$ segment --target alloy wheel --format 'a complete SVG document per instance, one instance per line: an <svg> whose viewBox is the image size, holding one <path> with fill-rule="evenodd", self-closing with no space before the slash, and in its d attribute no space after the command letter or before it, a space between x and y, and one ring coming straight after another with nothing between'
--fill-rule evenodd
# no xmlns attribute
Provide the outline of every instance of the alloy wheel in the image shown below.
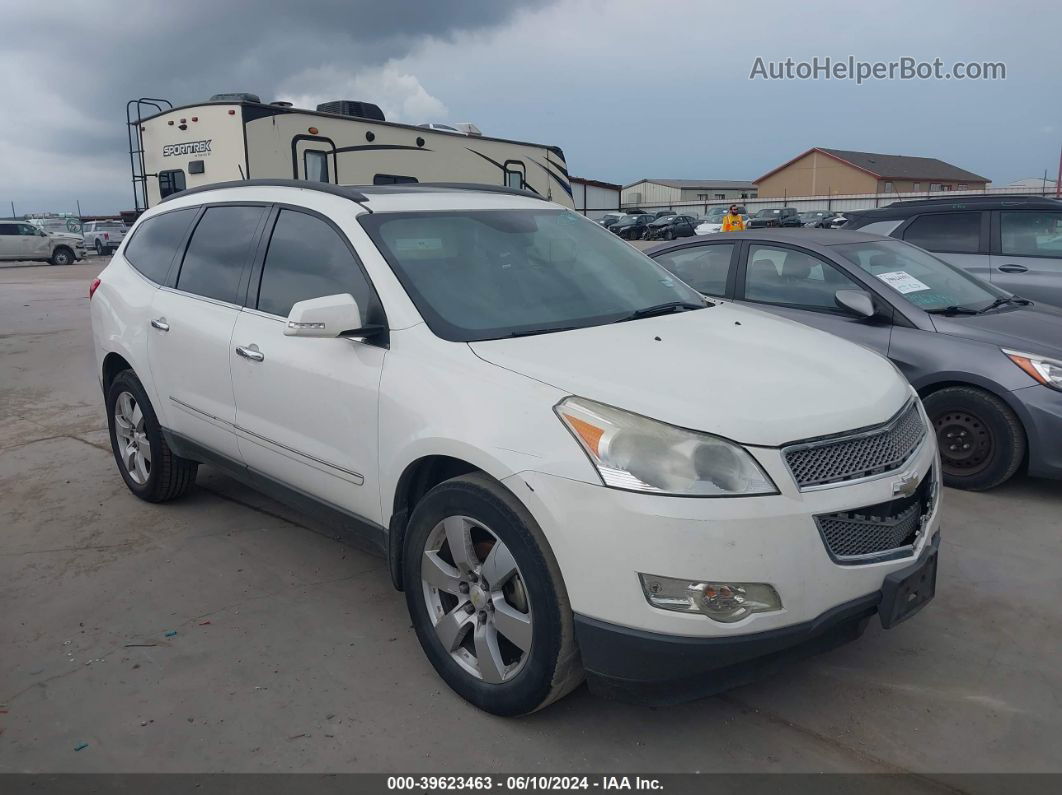
<svg viewBox="0 0 1062 795"><path fill-rule="evenodd" d="M423 597L438 640L456 663L469 674L489 684L498 684L510 680L520 672L529 656L532 639L532 615L524 579L510 550L491 529L475 519L460 515L447 517L436 525L429 534L422 554L421 571Z"/></svg>
<svg viewBox="0 0 1062 795"><path fill-rule="evenodd" d="M144 414L134 395L124 390L116 399L114 411L114 427L121 461L129 477L138 485L144 485L150 476L151 466L151 450L144 426Z"/></svg>

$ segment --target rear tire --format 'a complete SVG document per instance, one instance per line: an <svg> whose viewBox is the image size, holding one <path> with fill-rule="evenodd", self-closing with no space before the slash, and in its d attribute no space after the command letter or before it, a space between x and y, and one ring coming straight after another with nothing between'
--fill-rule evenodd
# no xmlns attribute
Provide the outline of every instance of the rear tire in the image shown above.
<svg viewBox="0 0 1062 795"><path fill-rule="evenodd" d="M448 480L432 489L417 505L409 521L403 558L403 575L407 604L418 639L436 671L456 693L481 709L502 717L531 713L564 696L584 680L575 639L572 612L557 563L530 513L505 487L480 472ZM492 552L508 553L507 575L499 574L494 583L487 582L502 570ZM471 539L457 547L466 551L454 554L451 539ZM491 646L482 639L480 632L493 639Z"/></svg>
<svg viewBox="0 0 1062 795"><path fill-rule="evenodd" d="M74 252L69 247L63 246L59 246L54 251L50 261L51 265L64 266L73 264L75 260Z"/></svg>
<svg viewBox="0 0 1062 795"><path fill-rule="evenodd" d="M103 256L105 252L104 247L98 238L95 243L95 249L98 256Z"/></svg>
<svg viewBox="0 0 1062 795"><path fill-rule="evenodd" d="M142 385L132 370L124 370L116 375L107 391L106 406L112 451L120 473L132 493L147 502L164 502L184 495L194 483L197 472L198 463L177 456L171 451L162 433L157 417Z"/></svg>
<svg viewBox="0 0 1062 795"><path fill-rule="evenodd" d="M941 456L943 480L946 486L973 491L986 490L1002 484L1014 475L1022 464L1027 445L1024 429L1014 412L999 398L981 389L973 387L948 387L928 396L923 402L936 434Z"/></svg>

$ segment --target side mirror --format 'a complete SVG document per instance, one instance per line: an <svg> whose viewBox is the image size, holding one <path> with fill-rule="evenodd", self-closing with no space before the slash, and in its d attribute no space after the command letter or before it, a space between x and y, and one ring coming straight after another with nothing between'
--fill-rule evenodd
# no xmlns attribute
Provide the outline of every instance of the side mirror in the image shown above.
<svg viewBox="0 0 1062 795"><path fill-rule="evenodd" d="M869 293L863 290L853 289L842 289L835 292L835 302L839 307L863 318L871 318L876 314L872 299Z"/></svg>
<svg viewBox="0 0 1062 795"><path fill-rule="evenodd" d="M341 336L366 338L382 332L383 328L379 326L366 326L362 323L360 310L356 301L350 294L337 294L298 302L293 305L286 322L284 332L286 336L333 338Z"/></svg>

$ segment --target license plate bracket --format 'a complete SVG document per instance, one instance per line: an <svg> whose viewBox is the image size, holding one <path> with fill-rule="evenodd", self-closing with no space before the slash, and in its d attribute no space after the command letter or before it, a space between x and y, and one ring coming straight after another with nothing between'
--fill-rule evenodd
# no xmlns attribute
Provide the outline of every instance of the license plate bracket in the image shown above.
<svg viewBox="0 0 1062 795"><path fill-rule="evenodd" d="M882 596L878 611L883 628L889 629L913 616L934 598L937 574L938 548L934 547L930 552L913 565L892 573L885 578L881 592Z"/></svg>

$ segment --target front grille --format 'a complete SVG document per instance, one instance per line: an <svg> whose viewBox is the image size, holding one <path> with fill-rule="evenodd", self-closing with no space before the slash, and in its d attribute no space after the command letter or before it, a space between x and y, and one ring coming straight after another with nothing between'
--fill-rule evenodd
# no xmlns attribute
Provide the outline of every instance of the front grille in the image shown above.
<svg viewBox="0 0 1062 795"><path fill-rule="evenodd" d="M915 493L911 496L853 510L814 516L816 523L827 550L834 561L843 565L854 565L911 555L926 522L933 511L936 498L936 480L934 471L930 470L924 477Z"/></svg>
<svg viewBox="0 0 1062 795"><path fill-rule="evenodd" d="M912 400L900 413L882 426L853 434L808 441L786 446L783 451L786 462L800 490L884 474L900 468L916 450L927 432L916 401Z"/></svg>

